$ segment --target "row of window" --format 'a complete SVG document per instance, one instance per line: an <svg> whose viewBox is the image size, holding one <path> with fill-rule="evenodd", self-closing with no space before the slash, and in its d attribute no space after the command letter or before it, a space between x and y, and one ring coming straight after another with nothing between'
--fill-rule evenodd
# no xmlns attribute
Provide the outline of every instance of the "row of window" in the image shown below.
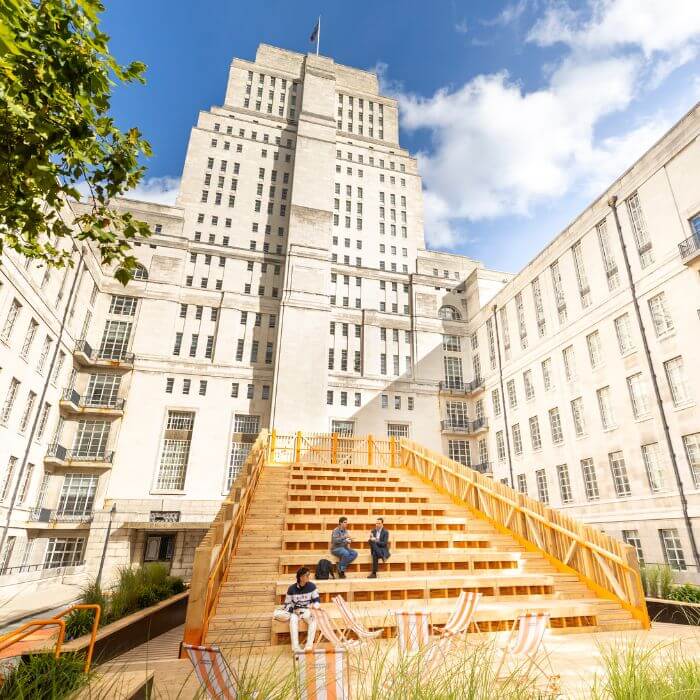
<svg viewBox="0 0 700 700"><path fill-rule="evenodd" d="M192 388L192 379L188 378L183 378L180 387L180 393L183 395L190 395ZM176 388L175 386L176 378L172 377L166 377L165 393L170 394L175 393ZM208 380L199 380L198 391L198 396L207 396ZM254 383L248 383L246 386L246 399L255 399L256 388ZM231 398L239 398L240 386L240 382L232 382L230 392ZM267 401L270 397L270 385L261 385L260 398Z"/></svg>
<svg viewBox="0 0 700 700"><path fill-rule="evenodd" d="M283 145L287 148L293 149L294 145L292 139L286 139L286 143L282 145L280 136L276 136L274 140L275 145L279 146ZM238 128L238 138L246 138L246 133L244 128ZM263 132L262 137L262 143L269 143L269 134ZM215 122L213 128L215 132L221 132L221 125L219 122ZM233 126L229 124L226 128L226 135L233 135ZM252 130L249 137L253 141L257 141L257 131ZM229 142L224 142L224 150L229 150L229 146L225 145Z"/></svg>

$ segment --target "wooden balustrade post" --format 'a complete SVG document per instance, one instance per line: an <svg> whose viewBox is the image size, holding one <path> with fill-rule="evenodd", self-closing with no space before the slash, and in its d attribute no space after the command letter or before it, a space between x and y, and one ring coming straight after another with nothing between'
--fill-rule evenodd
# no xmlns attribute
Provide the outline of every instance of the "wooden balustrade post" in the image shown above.
<svg viewBox="0 0 700 700"><path fill-rule="evenodd" d="M331 436L331 463L336 465L338 454L338 434L334 432Z"/></svg>
<svg viewBox="0 0 700 700"><path fill-rule="evenodd" d="M203 633L205 622L207 589L210 572L212 552L212 546L200 545L195 551L192 576L190 584L183 640L187 644L200 645L204 642Z"/></svg>
<svg viewBox="0 0 700 700"><path fill-rule="evenodd" d="M295 436L295 462L300 462L301 451L302 437L302 432L298 431Z"/></svg>
<svg viewBox="0 0 700 700"><path fill-rule="evenodd" d="M639 563L635 548L628 544L622 557L630 567L631 571L626 572L630 584L628 588L632 590L632 599L630 602L636 607L642 609L647 617L645 595L642 584Z"/></svg>
<svg viewBox="0 0 700 700"><path fill-rule="evenodd" d="M391 436L389 441L390 451L390 463L391 467L396 467L396 440L395 436Z"/></svg>
<svg viewBox="0 0 700 700"><path fill-rule="evenodd" d="M373 437L370 433L367 437L367 460L368 466L373 466L374 462L374 441Z"/></svg>

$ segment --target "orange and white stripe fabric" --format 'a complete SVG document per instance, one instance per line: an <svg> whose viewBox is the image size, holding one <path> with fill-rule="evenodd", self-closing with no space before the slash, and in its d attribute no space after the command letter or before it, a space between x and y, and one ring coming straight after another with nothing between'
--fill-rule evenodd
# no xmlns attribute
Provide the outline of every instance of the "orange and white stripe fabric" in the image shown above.
<svg viewBox="0 0 700 700"><path fill-rule="evenodd" d="M410 654L419 652L429 643L430 637L431 619L430 612L426 610L420 611L421 610L407 611L397 610L395 612L399 650L403 654L408 653Z"/></svg>
<svg viewBox="0 0 700 700"><path fill-rule="evenodd" d="M336 630L328 613L322 608L312 608L311 613L316 621L318 629L322 637L326 639L328 642L336 647L342 647L349 650L356 648L360 645L360 640L347 640L344 635Z"/></svg>
<svg viewBox="0 0 700 700"><path fill-rule="evenodd" d="M514 637L510 641L506 651L513 656L518 656L522 655L531 656L537 652L542 642L550 617L549 613L533 613L519 616L517 622L517 631Z"/></svg>
<svg viewBox="0 0 700 700"><path fill-rule="evenodd" d="M238 696L235 679L226 663L218 646L197 646L182 644L194 667L195 672L200 684L210 698L214 700L236 700Z"/></svg>
<svg viewBox="0 0 700 700"><path fill-rule="evenodd" d="M381 634L383 630L378 630L372 631L368 630L355 618L354 614L342 596L336 595L332 600L340 612L343 619L348 629L357 635L359 639L368 639L375 638Z"/></svg>
<svg viewBox="0 0 700 700"><path fill-rule="evenodd" d="M482 594L480 593L462 591L458 599L455 609L446 624L441 635L458 635L467 630L473 621L474 615L481 600Z"/></svg>
<svg viewBox="0 0 700 700"><path fill-rule="evenodd" d="M331 649L317 649L295 653L295 659L299 682L300 700L350 700L348 671L344 649L339 648Z"/></svg>

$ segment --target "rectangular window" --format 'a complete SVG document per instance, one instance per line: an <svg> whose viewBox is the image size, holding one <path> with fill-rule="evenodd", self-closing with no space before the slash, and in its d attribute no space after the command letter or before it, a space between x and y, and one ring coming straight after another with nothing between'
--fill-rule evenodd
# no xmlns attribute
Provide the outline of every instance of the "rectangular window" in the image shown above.
<svg viewBox="0 0 700 700"><path fill-rule="evenodd" d="M523 450L521 433L519 424L513 424L511 429L513 441L513 447L515 455L521 455Z"/></svg>
<svg viewBox="0 0 700 700"><path fill-rule="evenodd" d="M533 450L537 450L541 449L541 435L539 425L538 416L533 416L529 418L529 425L532 448Z"/></svg>
<svg viewBox="0 0 700 700"><path fill-rule="evenodd" d="M535 393L534 384L532 380L532 370L526 370L523 374L523 381L525 393L526 400L531 400L535 398Z"/></svg>
<svg viewBox="0 0 700 700"><path fill-rule="evenodd" d="M469 442L466 440L448 440L448 455L451 460L458 462L466 466L471 466L471 460Z"/></svg>
<svg viewBox="0 0 700 700"><path fill-rule="evenodd" d="M683 441L689 466L691 471L695 488L700 488L700 432L695 433L683 436Z"/></svg>
<svg viewBox="0 0 700 700"><path fill-rule="evenodd" d="M526 474L522 473L517 475L516 479L517 485L517 491L523 494L527 495L527 479Z"/></svg>
<svg viewBox="0 0 700 700"><path fill-rule="evenodd" d="M571 248L578 285L582 308L586 308L591 304L590 295L590 289L587 278L584 265L584 259L582 251L582 243L580 240Z"/></svg>
<svg viewBox="0 0 700 700"><path fill-rule="evenodd" d="M659 533L665 561L668 566L675 570L686 570L687 568L680 539L677 528L670 528L668 529L660 529Z"/></svg>
<svg viewBox="0 0 700 700"><path fill-rule="evenodd" d="M573 497L569 474L568 466L565 464L561 464L556 467L559 484L562 505L573 501Z"/></svg>
<svg viewBox="0 0 700 700"><path fill-rule="evenodd" d="M583 406L583 402L581 397L578 397L570 402L571 408L572 418L576 436L581 437L585 434L586 430Z"/></svg>
<svg viewBox="0 0 700 700"><path fill-rule="evenodd" d="M602 349L599 332L595 331L586 337L590 363L592 369L595 369L599 367L603 364L603 360Z"/></svg>
<svg viewBox="0 0 700 700"><path fill-rule="evenodd" d="M20 353L20 357L27 358L36 335L36 332L38 328L38 324L36 320L32 319L31 318Z"/></svg>
<svg viewBox="0 0 700 700"><path fill-rule="evenodd" d="M449 356L443 358L445 377L445 382L448 388L457 389L461 389L463 386L461 358Z"/></svg>
<svg viewBox="0 0 700 700"><path fill-rule="evenodd" d="M615 490L617 497L624 497L631 495L631 490L623 453L620 451L609 453L609 461Z"/></svg>
<svg viewBox="0 0 700 700"><path fill-rule="evenodd" d="M575 382L577 378L574 347L571 345L563 349L562 353L565 372L565 377L568 382Z"/></svg>
<svg viewBox="0 0 700 700"><path fill-rule="evenodd" d="M17 299L13 299L13 301L8 312L3 328L2 332L0 335L0 339L7 342L11 336L21 309L21 305Z"/></svg>
<svg viewBox="0 0 700 700"><path fill-rule="evenodd" d="M550 270L555 298L558 314L559 324L562 325L567 321L567 314L566 303L561 275L558 261L556 261L550 265Z"/></svg>
<svg viewBox="0 0 700 700"><path fill-rule="evenodd" d="M78 426L73 446L73 452L75 457L89 460L104 459L110 430L110 426L109 422L101 420L79 420Z"/></svg>
<svg viewBox="0 0 700 700"><path fill-rule="evenodd" d="M491 369L495 369L497 365L496 358L495 339L492 320L493 319L489 318L486 323L487 339L489 355L489 358Z"/></svg>
<svg viewBox="0 0 700 700"><path fill-rule="evenodd" d="M537 322L538 334L541 338L546 335L546 321L540 285L539 278L535 278L531 283L536 320Z"/></svg>
<svg viewBox="0 0 700 700"><path fill-rule="evenodd" d="M463 401L448 401L446 406L447 422L449 428L463 428L467 427L468 423L467 403Z"/></svg>
<svg viewBox="0 0 700 700"><path fill-rule="evenodd" d="M460 352L461 350L460 337L453 335L443 335L443 351Z"/></svg>
<svg viewBox="0 0 700 700"><path fill-rule="evenodd" d="M553 388L552 377L552 369L551 358L547 358L541 362L541 366L544 388L546 392Z"/></svg>
<svg viewBox="0 0 700 700"><path fill-rule="evenodd" d="M651 443L646 445L642 445L641 449L650 489L653 493L661 491L665 488L665 476L663 467L660 447L658 443Z"/></svg>
<svg viewBox="0 0 700 700"><path fill-rule="evenodd" d="M628 313L626 313L615 319L614 323L618 342L619 349L621 354L624 355L632 351L635 347L632 335L630 319Z"/></svg>
<svg viewBox="0 0 700 700"><path fill-rule="evenodd" d="M498 416L501 414L501 410L500 393L498 389L492 389L492 403L494 416Z"/></svg>
<svg viewBox="0 0 700 700"><path fill-rule="evenodd" d="M610 391L610 387L606 386L599 389L596 391L601 421L603 429L606 430L616 427L615 418L612 405Z"/></svg>
<svg viewBox="0 0 700 700"><path fill-rule="evenodd" d="M387 437L404 438L409 438L409 428L408 424L398 423L389 423L387 426Z"/></svg>
<svg viewBox="0 0 700 700"><path fill-rule="evenodd" d="M240 442L233 439L231 445L229 460L226 475L226 482L224 488L226 492L230 491L233 484L246 460L250 450L251 443L247 442Z"/></svg>
<svg viewBox="0 0 700 700"><path fill-rule="evenodd" d="M544 469L540 469L535 472L537 488L538 498L543 504L549 504L549 499L548 486L547 482L546 473Z"/></svg>
<svg viewBox="0 0 700 700"><path fill-rule="evenodd" d="M65 475L56 513L61 516L69 516L82 517L90 515L93 510L98 481L98 476L91 474L69 473Z"/></svg>
<svg viewBox="0 0 700 700"><path fill-rule="evenodd" d="M622 530L621 535L624 542L635 549L636 555L640 566L644 566L645 562L640 538L638 530Z"/></svg>
<svg viewBox="0 0 700 700"><path fill-rule="evenodd" d="M504 437L503 431L496 431L496 437L497 455L500 462L505 461L506 455Z"/></svg>
<svg viewBox="0 0 700 700"><path fill-rule="evenodd" d="M521 349L526 349L528 344L527 341L527 332L522 295L520 291L515 297L517 317L520 339Z"/></svg>
<svg viewBox="0 0 700 700"><path fill-rule="evenodd" d="M511 353L510 337L509 330L507 310L507 307L502 307L499 311L501 326L501 330L503 338L504 354L506 360L510 359Z"/></svg>
<svg viewBox="0 0 700 700"><path fill-rule="evenodd" d="M67 538L49 538L44 561L44 568L48 569L75 566L82 564L85 541L84 537L69 537Z"/></svg>
<svg viewBox="0 0 700 700"><path fill-rule="evenodd" d="M653 263L654 259L651 240L649 236L648 231L639 200L638 193L633 193L626 201L629 217L640 260L641 267L644 268Z"/></svg>
<svg viewBox="0 0 700 700"><path fill-rule="evenodd" d="M507 383L506 387L509 401L509 406L514 409L517 408L517 395L515 383L515 379L510 379Z"/></svg>
<svg viewBox="0 0 700 700"><path fill-rule="evenodd" d="M604 218L596 227L598 239L609 289L611 291L619 286L619 278L618 269L609 242L607 230L607 223Z"/></svg>
<svg viewBox="0 0 700 700"><path fill-rule="evenodd" d="M0 424L7 425L11 414L20 385L20 381L13 377L10 382L3 406L0 412Z"/></svg>
<svg viewBox="0 0 700 700"><path fill-rule="evenodd" d="M663 363L674 406L681 406L691 401L691 395L685 377L683 361L682 357L679 356Z"/></svg>
<svg viewBox="0 0 700 700"><path fill-rule="evenodd" d="M34 405L36 401L36 396L37 396L35 392L29 391L27 399L22 416L20 422L19 428L19 432L24 433L28 426L31 416Z"/></svg>
<svg viewBox="0 0 700 700"><path fill-rule="evenodd" d="M169 410L168 413L156 484L156 489L177 490L184 490L185 481L193 429L195 413Z"/></svg>
<svg viewBox="0 0 700 700"><path fill-rule="evenodd" d="M670 333L674 330L674 326L673 321L668 309L664 292L662 292L648 299L649 308L657 337L662 337Z"/></svg>
<svg viewBox="0 0 700 700"><path fill-rule="evenodd" d="M132 322L113 320L111 319L106 321L99 352L99 357L103 359L117 360L121 360L125 357L130 337L132 326Z"/></svg>
<svg viewBox="0 0 700 700"><path fill-rule="evenodd" d="M594 464L592 458L587 458L580 461L585 491L587 500L592 501L599 499L599 493L596 474Z"/></svg>
<svg viewBox="0 0 700 700"><path fill-rule="evenodd" d="M637 420L648 417L650 410L650 403L646 383L643 378L642 373L637 373L627 378L627 384L634 417Z"/></svg>
<svg viewBox="0 0 700 700"><path fill-rule="evenodd" d="M552 441L555 444L559 444L563 442L563 435L560 416L558 407L556 407L549 410L549 417Z"/></svg>

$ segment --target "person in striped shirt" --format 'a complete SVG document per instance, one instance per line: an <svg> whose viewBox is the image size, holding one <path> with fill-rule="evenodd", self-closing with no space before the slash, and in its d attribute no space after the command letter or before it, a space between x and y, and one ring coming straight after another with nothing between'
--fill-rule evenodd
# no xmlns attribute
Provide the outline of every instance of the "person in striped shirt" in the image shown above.
<svg viewBox="0 0 700 700"><path fill-rule="evenodd" d="M311 612L311 607L320 607L320 597L316 585L310 581L310 569L302 566L296 573L296 582L288 588L283 606L274 612L274 620L289 622L292 651L297 652L301 651L299 640L299 618L305 621L308 627L305 650L312 650L316 631L316 622Z"/></svg>

